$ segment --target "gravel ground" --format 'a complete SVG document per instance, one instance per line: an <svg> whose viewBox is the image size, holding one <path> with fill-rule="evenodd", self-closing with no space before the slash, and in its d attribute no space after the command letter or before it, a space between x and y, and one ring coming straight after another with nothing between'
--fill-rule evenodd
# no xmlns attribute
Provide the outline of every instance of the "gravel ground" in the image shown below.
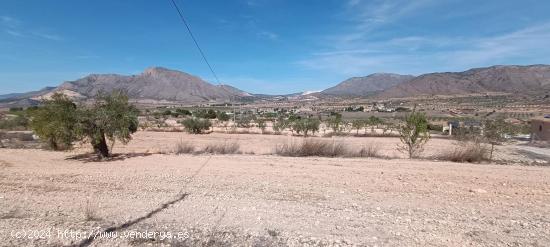
<svg viewBox="0 0 550 247"><path fill-rule="evenodd" d="M550 168L542 167L461 164L418 160L392 159L289 158L266 155L189 155L137 154L106 162L89 162L67 158L75 154L32 150L0 149L0 246L54 246L75 244L95 246L307 246L550 246ZM37 231L42 238L29 238L29 234Z"/></svg>

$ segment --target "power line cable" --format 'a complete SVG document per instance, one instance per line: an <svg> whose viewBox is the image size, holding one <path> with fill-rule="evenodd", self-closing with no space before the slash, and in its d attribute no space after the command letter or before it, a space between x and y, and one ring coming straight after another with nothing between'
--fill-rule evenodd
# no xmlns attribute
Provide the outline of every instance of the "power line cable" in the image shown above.
<svg viewBox="0 0 550 247"><path fill-rule="evenodd" d="M209 68L211 72L215 78L218 85L221 85L217 75L208 61L204 53L200 47L192 31L183 14L182 10L178 6L175 1L176 0L171 0L172 3L174 7L178 13L181 20L187 28L188 32L197 48L201 55L203 59Z"/></svg>

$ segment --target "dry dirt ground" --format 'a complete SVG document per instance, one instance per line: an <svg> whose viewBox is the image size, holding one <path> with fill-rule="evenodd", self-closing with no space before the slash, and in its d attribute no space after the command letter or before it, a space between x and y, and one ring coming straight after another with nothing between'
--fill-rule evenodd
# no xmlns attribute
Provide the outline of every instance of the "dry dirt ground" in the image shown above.
<svg viewBox="0 0 550 247"><path fill-rule="evenodd" d="M180 133L141 133L128 146L115 148L115 153L126 154L112 161L94 162L70 158L85 151L81 148L71 152L55 152L31 150L0 149L0 246L57 246L61 245L100 246L273 246L550 246L550 168L538 166L461 164L423 160L352 158L292 158L257 154L268 153L274 144L289 138L284 136L228 135L219 134L191 136ZM240 140L242 151L257 153L237 155L192 155L150 154L145 151L165 151L181 138L204 146L207 142ZM395 141L390 138L373 138L385 152L391 152ZM432 148L453 147L449 141L433 139ZM356 138L353 145L360 145L360 138Z"/></svg>
<svg viewBox="0 0 550 247"><path fill-rule="evenodd" d="M181 132L145 132L141 131L134 135L134 139L127 145L115 145L115 152L126 153L168 153L173 152L175 145L181 141L191 143L199 149L203 149L207 144L226 143L238 143L242 152L246 154L257 154L261 155L272 154L277 145L281 145L287 143L293 143L300 142L305 138L286 135L235 134L215 133L200 135L191 135ZM345 144L352 150L358 150L363 147L374 146L380 151L380 154L395 158L404 158L407 156L395 148L400 142L398 138L394 137L351 137L333 137L329 138L315 137L311 137L316 139L332 141ZM531 163L535 161L540 161L525 153L515 144L507 145L496 146L495 159L502 163ZM459 148L462 144L455 141L441 138L434 136L426 145L422 156L429 159L440 154ZM77 150L77 152L84 152L89 151L89 147L85 146L83 150Z"/></svg>

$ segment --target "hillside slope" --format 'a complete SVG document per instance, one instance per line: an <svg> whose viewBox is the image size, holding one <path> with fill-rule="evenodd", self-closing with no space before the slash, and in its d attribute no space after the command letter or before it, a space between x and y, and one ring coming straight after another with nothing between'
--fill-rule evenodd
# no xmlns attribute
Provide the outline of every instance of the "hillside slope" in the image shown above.
<svg viewBox="0 0 550 247"><path fill-rule="evenodd" d="M421 75L407 82L391 87L378 95L382 97L406 97L426 95L460 95L476 93L487 93L491 92L523 94L534 93L547 93L550 89L550 65L532 65L530 66L496 66L484 68L477 68L462 72L456 72L436 73Z"/></svg>
<svg viewBox="0 0 550 247"><path fill-rule="evenodd" d="M378 73L363 77L354 77L346 80L333 87L327 89L320 92L323 94L337 96L365 96L373 93L374 92L382 91L405 82L409 81L414 78L414 76L406 75L402 75L386 73Z"/></svg>

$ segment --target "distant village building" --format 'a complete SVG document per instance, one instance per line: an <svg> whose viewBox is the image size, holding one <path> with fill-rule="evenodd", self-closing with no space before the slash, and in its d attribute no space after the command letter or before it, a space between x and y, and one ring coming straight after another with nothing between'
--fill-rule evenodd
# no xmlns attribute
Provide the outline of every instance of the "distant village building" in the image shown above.
<svg viewBox="0 0 550 247"><path fill-rule="evenodd" d="M481 131L482 127L482 123L480 121L474 120L456 121L448 121L446 126L443 127L442 132L445 134L452 135L454 130L466 129L472 131Z"/></svg>
<svg viewBox="0 0 550 247"><path fill-rule="evenodd" d="M547 116L542 118L531 119L531 139L535 141L543 140L544 141L550 141L550 115Z"/></svg>

